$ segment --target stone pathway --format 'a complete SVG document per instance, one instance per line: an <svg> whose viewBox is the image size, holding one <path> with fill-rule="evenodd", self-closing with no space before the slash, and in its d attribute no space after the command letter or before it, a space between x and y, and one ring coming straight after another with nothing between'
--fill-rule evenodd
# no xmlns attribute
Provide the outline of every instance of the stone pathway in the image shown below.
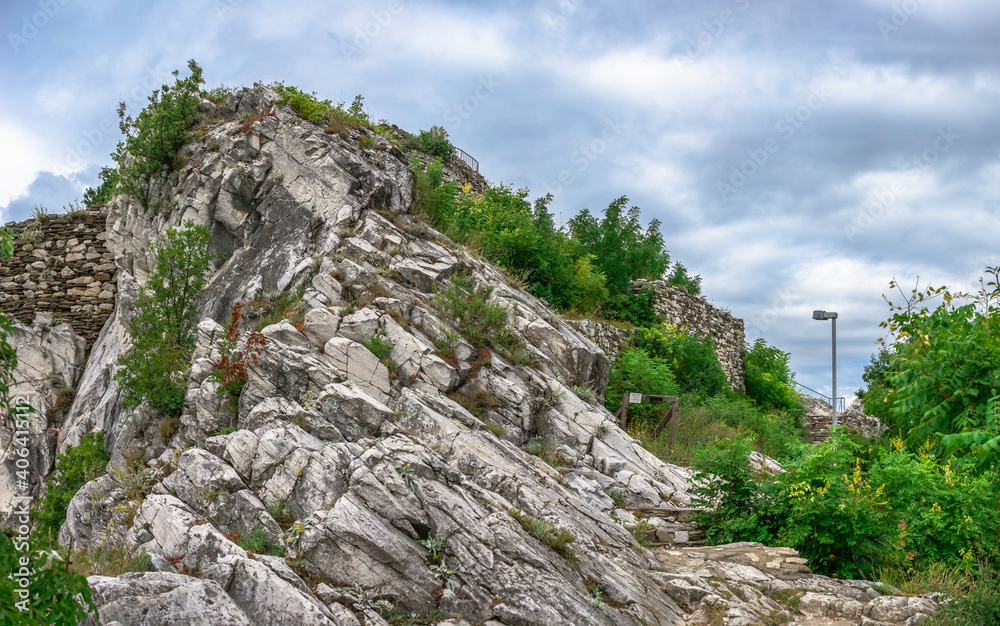
<svg viewBox="0 0 1000 626"><path fill-rule="evenodd" d="M907 626L920 623L936 611L937 597L909 597L882 595L867 581L841 580L813 574L804 558L791 548L765 546L758 543L743 542L716 546L682 547L664 547L653 549L661 568L650 576L687 612L686 626L749 626L753 624L798 624L810 626Z"/></svg>

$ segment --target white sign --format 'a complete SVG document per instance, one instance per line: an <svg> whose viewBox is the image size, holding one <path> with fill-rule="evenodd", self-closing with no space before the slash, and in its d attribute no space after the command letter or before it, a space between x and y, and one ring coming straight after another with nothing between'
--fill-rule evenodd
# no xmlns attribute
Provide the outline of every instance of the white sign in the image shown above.
<svg viewBox="0 0 1000 626"><path fill-rule="evenodd" d="M637 393L629 393L629 404L637 404L641 403L643 394Z"/></svg>

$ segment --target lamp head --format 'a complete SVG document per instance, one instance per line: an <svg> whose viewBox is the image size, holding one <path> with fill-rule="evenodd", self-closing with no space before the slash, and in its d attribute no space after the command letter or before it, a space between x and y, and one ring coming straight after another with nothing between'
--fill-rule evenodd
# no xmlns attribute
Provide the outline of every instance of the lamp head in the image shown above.
<svg viewBox="0 0 1000 626"><path fill-rule="evenodd" d="M831 319L837 319L839 315L835 312L830 312L822 310L813 310L813 319L823 321Z"/></svg>

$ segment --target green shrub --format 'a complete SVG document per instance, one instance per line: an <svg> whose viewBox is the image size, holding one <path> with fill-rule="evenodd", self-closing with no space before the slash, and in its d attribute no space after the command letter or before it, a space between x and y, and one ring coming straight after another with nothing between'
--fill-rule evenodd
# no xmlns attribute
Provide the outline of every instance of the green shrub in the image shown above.
<svg viewBox="0 0 1000 626"><path fill-rule="evenodd" d="M893 309L897 311L885 324L895 337L895 357L891 359L891 371L884 376L892 392L893 425L908 433L911 447L916 448L930 440L939 456L950 455L958 461L986 468L998 462L1000 447L1000 344L996 339L1000 331L1000 308L996 305L1000 296L1000 268L986 268L992 279L983 286L977 302L955 307L953 296L942 287L916 292L910 302ZM918 308L920 302L926 302L942 292L943 301L936 309Z"/></svg>
<svg viewBox="0 0 1000 626"><path fill-rule="evenodd" d="M607 278L608 289L614 294L624 294L630 292L630 281L640 278L660 279L669 265L669 255L666 251L658 220L651 220L644 233L639 222L640 209L634 206L625 211L629 200L623 196L611 202L600 221L585 209L569 221L570 231L575 238L582 242L585 250L594 256L597 266Z"/></svg>
<svg viewBox="0 0 1000 626"><path fill-rule="evenodd" d="M409 163L409 168L414 174L415 210L425 216L436 225L449 222L454 215L456 203L456 196L459 188L456 182L443 183L443 168L440 159L435 159L424 168L417 154L412 154Z"/></svg>
<svg viewBox="0 0 1000 626"><path fill-rule="evenodd" d="M102 205L108 204L113 196L118 183L119 173L117 169L106 167L101 169L99 177L102 182L99 187L86 189L83 196L83 204L87 206Z"/></svg>
<svg viewBox="0 0 1000 626"><path fill-rule="evenodd" d="M347 138L346 131L353 126L360 126L384 135L390 133L388 128L384 123L374 124L364 109L364 96L357 95L351 105L345 109L343 103L334 104L329 100L320 100L315 93L307 93L294 86L286 86L281 82L271 85L281 97L276 105L289 104L302 119L325 127L332 132L340 133L343 138Z"/></svg>
<svg viewBox="0 0 1000 626"><path fill-rule="evenodd" d="M318 124L322 124L327 120L333 106L330 100L320 100L315 93L307 93L294 86L286 86L281 83L277 83L272 87L283 98L275 103L279 106L286 103L303 119Z"/></svg>
<svg viewBox="0 0 1000 626"><path fill-rule="evenodd" d="M432 126L430 130L422 131L416 136L407 134L400 147L410 149L414 149L439 158L446 162L450 160L454 152L454 148L449 140L447 131L442 126Z"/></svg>
<svg viewBox="0 0 1000 626"><path fill-rule="evenodd" d="M709 337L704 337L668 326L667 333L655 327L639 328L634 332L634 345L652 356L666 360L670 365L679 386L685 394L708 396L715 396L728 387L727 379L716 354L713 340Z"/></svg>
<svg viewBox="0 0 1000 626"><path fill-rule="evenodd" d="M752 448L752 440L738 436L731 440L719 439L712 446L704 448L695 464L695 482L702 484L691 491L695 496L693 502L698 506L708 507L708 511L698 514L698 526L704 530L705 540L713 544L746 541L760 542L766 545L779 545L776 541L786 521L788 513L788 490L784 485L771 477L750 468L749 456Z"/></svg>
<svg viewBox="0 0 1000 626"><path fill-rule="evenodd" d="M119 105L120 129L126 140L119 143L114 158L118 165L118 178L116 190L140 200L148 206L150 185L155 176L173 167L178 150L189 140L189 132L199 117L200 92L199 85L203 83L202 70L193 59L187 63L191 76L180 80L178 71L172 72L176 80L173 86L164 85L150 96L150 102L135 119L126 115L125 102Z"/></svg>
<svg viewBox="0 0 1000 626"><path fill-rule="evenodd" d="M608 385L605 392L605 407L612 412L617 411L625 394L630 392L654 395L678 395L680 390L673 373L665 360L651 357L643 350L632 348L623 351L616 362L612 365ZM667 407L664 403L646 401L639 404L631 404L628 408L628 421L632 423L658 421Z"/></svg>
<svg viewBox="0 0 1000 626"><path fill-rule="evenodd" d="M775 347L769 346L763 338L758 338L746 351L744 357L744 372L746 387L746 394L762 407L778 409L795 416L801 415L805 412L798 400L798 394L794 391L795 380L788 364L790 355Z"/></svg>
<svg viewBox="0 0 1000 626"><path fill-rule="evenodd" d="M655 327L661 324L661 318L655 309L656 291L651 287L646 287L635 292L617 293L610 294L605 302L600 306L600 314L610 320L616 320L629 323L637 327Z"/></svg>
<svg viewBox="0 0 1000 626"><path fill-rule="evenodd" d="M169 415L178 415L183 405L187 388L184 376L194 347L197 316L196 303L206 284L211 261L215 256L207 250L211 239L208 229L189 220L181 232L170 227L161 240L152 244L156 259L155 270L141 290L135 304L136 313L129 326L131 346L118 360L123 367L114 375L123 392L122 406L132 411L144 402Z"/></svg>
<svg viewBox="0 0 1000 626"><path fill-rule="evenodd" d="M79 446L68 446L65 453L57 455L56 472L47 479L47 490L33 516L36 520L32 535L43 541L54 541L65 519L67 506L77 492L88 482L105 474L109 458L103 444L104 432L83 434Z"/></svg>
<svg viewBox="0 0 1000 626"><path fill-rule="evenodd" d="M844 577L871 577L878 566L892 558L899 539L889 492L862 471L860 457L862 448L851 440L843 430L835 431L828 440L800 459L790 465L788 474L782 478L789 488L789 513L787 525L781 535L782 540L798 550L803 557L809 559L811 567L820 573Z"/></svg>
<svg viewBox="0 0 1000 626"><path fill-rule="evenodd" d="M700 275L691 276L686 267L679 262L674 265L674 269L666 280L667 284L680 288L692 295L696 296L700 295L702 279Z"/></svg>
<svg viewBox="0 0 1000 626"><path fill-rule="evenodd" d="M930 620L924 623L928 626L982 626L1000 624L1000 587L994 578L987 583L976 588L970 594L956 598L945 604L939 606L937 614Z"/></svg>
<svg viewBox="0 0 1000 626"><path fill-rule="evenodd" d="M69 560L63 556L56 558L34 541L25 542L18 537L9 538L6 531L0 531L0 567L6 574L0 578L0 592L5 600L0 603L0 623L13 625L18 624L81 624L89 613L98 618L98 609L93 602L90 588L85 577L74 573L69 568ZM30 576L23 577L17 575L20 571L31 572ZM21 580L27 580L27 587L20 586Z"/></svg>
<svg viewBox="0 0 1000 626"><path fill-rule="evenodd" d="M899 549L907 552L907 560L919 567L925 567L934 561L957 565L965 558L979 557L992 560L1000 554L1000 539L996 531L1000 526L1000 513L996 505L1000 492L997 471L975 472L972 468L949 462L941 463L928 452L916 454L905 449L902 439L890 441L890 448L876 451L868 473L871 483L884 486L900 537Z"/></svg>
<svg viewBox="0 0 1000 626"><path fill-rule="evenodd" d="M456 323L462 336L477 348L495 348L504 356L516 364L528 364L533 362L533 355L521 339L506 327L506 308L498 303L489 303L488 299L494 289L491 285L476 290L463 281L468 279L460 275L452 277L452 282L443 293L437 295L433 301L446 318Z"/></svg>

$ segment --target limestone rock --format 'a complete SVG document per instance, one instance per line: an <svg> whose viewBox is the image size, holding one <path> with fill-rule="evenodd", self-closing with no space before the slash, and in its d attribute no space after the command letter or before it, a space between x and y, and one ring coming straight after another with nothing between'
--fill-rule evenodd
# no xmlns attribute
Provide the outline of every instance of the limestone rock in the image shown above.
<svg viewBox="0 0 1000 626"><path fill-rule="evenodd" d="M356 383L367 393L377 400L383 403L389 399L390 388L389 373L387 367L373 354L366 348L359 343L343 337L336 337L329 340L324 347L324 353L331 359L334 366L345 373L350 380Z"/></svg>
<svg viewBox="0 0 1000 626"><path fill-rule="evenodd" d="M88 578L94 602L98 607L103 623L140 624L151 626L173 626L179 624L195 626L250 626L254 624L218 583L212 580L203 580L174 573L160 572L127 573L119 577L92 576Z"/></svg>

